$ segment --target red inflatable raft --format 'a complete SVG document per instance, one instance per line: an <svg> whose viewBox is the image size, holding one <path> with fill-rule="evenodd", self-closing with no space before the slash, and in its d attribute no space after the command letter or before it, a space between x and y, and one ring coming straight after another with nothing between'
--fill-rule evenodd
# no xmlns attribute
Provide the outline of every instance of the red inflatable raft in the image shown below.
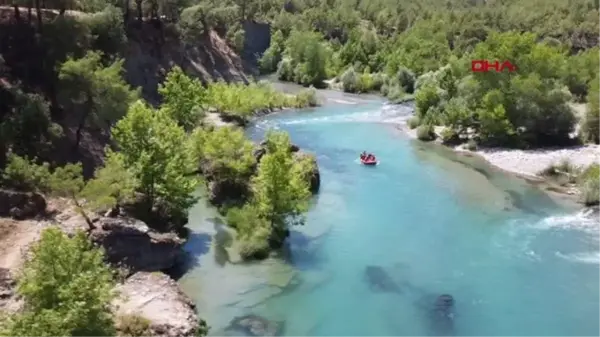
<svg viewBox="0 0 600 337"><path fill-rule="evenodd" d="M363 165L371 166L376 165L377 165L378 162L377 161L375 158L367 158L369 159L363 158L361 156L360 160Z"/></svg>

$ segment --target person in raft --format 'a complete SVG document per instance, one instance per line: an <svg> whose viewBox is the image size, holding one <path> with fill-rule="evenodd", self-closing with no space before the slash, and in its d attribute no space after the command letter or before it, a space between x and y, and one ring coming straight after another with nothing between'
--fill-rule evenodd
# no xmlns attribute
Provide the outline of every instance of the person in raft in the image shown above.
<svg viewBox="0 0 600 337"><path fill-rule="evenodd" d="M361 159L365 160L367 157L367 155L366 151L363 151L360 156Z"/></svg>

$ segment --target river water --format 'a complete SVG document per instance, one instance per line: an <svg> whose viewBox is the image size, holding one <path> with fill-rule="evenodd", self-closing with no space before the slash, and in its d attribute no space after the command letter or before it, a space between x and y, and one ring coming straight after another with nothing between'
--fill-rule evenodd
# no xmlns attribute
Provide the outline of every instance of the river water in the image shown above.
<svg viewBox="0 0 600 337"><path fill-rule="evenodd" d="M258 120L248 131L249 136L259 140L269 127L288 131L294 143L317 155L322 179L321 190L309 212L306 225L292 229L289 249L284 257L248 265L236 262L235 246L227 246L228 236L214 210L201 201L191 212L190 223L193 233L186 247L193 259L191 270L179 281L183 288L197 303L200 315L209 322L211 335L236 334L224 330L233 317L254 314L283 323L283 335L427 335L439 333L462 335L599 335L599 245L598 224L577 214L576 210L554 200L524 181L494 170L475 158L462 157L442 148L410 140L395 128L394 123L410 115L410 107L390 107L376 99L351 100L343 98L331 101L316 109L284 112ZM433 300L442 293L454 296L453 327L439 332L439 321L432 320ZM357 157L362 150L374 152L380 161L378 166L366 167L359 164ZM372 288L373 282L384 280L386 276L399 287L397 292L382 292Z"/></svg>

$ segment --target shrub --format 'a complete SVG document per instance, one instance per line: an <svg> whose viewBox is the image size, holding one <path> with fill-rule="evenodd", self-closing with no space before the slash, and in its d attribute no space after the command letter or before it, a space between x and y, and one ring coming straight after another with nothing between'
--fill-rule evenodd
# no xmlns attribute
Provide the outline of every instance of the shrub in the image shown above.
<svg viewBox="0 0 600 337"><path fill-rule="evenodd" d="M578 186L580 194L581 201L587 206L596 205L599 203L600 195L600 166L596 163L591 165L582 172L578 179Z"/></svg>
<svg viewBox="0 0 600 337"><path fill-rule="evenodd" d="M581 170L576 166L571 163L568 159L563 159L557 164L552 164L540 172L539 174L543 176L555 179L562 185L567 183L572 184L576 182L578 177Z"/></svg>
<svg viewBox="0 0 600 337"><path fill-rule="evenodd" d="M591 179L600 179L600 164L593 164L589 166L580 174L579 179L581 181L583 181Z"/></svg>
<svg viewBox="0 0 600 337"><path fill-rule="evenodd" d="M360 79L359 75L355 72L353 68L351 67L344 72L341 77L342 87L344 92L354 93L359 91Z"/></svg>
<svg viewBox="0 0 600 337"><path fill-rule="evenodd" d="M145 318L138 315L133 314L121 315L123 316L118 317L117 326L118 331L120 336L129 336L133 337L142 336L148 336L150 333L149 329L150 325L150 321Z"/></svg>
<svg viewBox="0 0 600 337"><path fill-rule="evenodd" d="M416 129L418 139L424 141L431 141L435 139L436 137L433 126L429 124L425 124L427 125L421 125Z"/></svg>
<svg viewBox="0 0 600 337"><path fill-rule="evenodd" d="M597 178L596 180L590 180L583 183L579 188L581 201L587 206L597 205L599 203L600 183Z"/></svg>
<svg viewBox="0 0 600 337"><path fill-rule="evenodd" d="M305 89L299 92L296 96L297 106L300 107L314 107L318 105L317 94L317 93L316 89L312 86L311 86L307 89Z"/></svg>
<svg viewBox="0 0 600 337"><path fill-rule="evenodd" d="M410 118L407 123L410 129L414 129L418 127L420 124L420 120L418 116L414 116Z"/></svg>
<svg viewBox="0 0 600 337"><path fill-rule="evenodd" d="M36 164L34 159L30 160L26 157L21 157L13 153L9 153L7 157L7 164L2 175L3 184L16 189L24 191L46 191L50 178L49 163L44 163L40 165Z"/></svg>
<svg viewBox="0 0 600 337"><path fill-rule="evenodd" d="M444 128L441 133L441 139L443 144L448 145L456 145L460 143L460 139L458 134L454 129L450 128Z"/></svg>
<svg viewBox="0 0 600 337"><path fill-rule="evenodd" d="M22 273L18 280L17 292L21 295L25 303L24 310L9 317L0 330L0 335L19 336L114 336L114 321L110 304L115 295L113 291L114 285L112 272L104 262L104 253L94 246L85 233L81 231L70 237L55 226L43 231L40 240L32 246L30 258L25 262Z"/></svg>
<svg viewBox="0 0 600 337"><path fill-rule="evenodd" d="M232 208L227 212L226 221L229 226L236 229L240 243L240 256L244 259L261 259L267 257L270 251L269 239L271 235L271 227L264 219L260 217L257 209L253 204L248 204L241 208Z"/></svg>
<svg viewBox="0 0 600 337"><path fill-rule="evenodd" d="M396 75L396 79L398 83L403 89L406 93L414 93L415 87L415 76L413 72L408 69L404 67L401 67L398 71Z"/></svg>

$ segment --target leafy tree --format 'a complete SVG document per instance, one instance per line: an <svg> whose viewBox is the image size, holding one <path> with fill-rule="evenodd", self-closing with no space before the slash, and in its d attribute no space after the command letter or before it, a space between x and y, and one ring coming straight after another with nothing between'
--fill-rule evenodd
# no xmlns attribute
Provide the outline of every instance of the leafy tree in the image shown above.
<svg viewBox="0 0 600 337"><path fill-rule="evenodd" d="M278 71L280 79L284 80L293 81L305 85L322 86L322 81L326 79L326 65L328 57L328 53L323 43L323 37L317 33L306 31L295 31L294 29L286 42L286 46L284 54L289 60L290 63L287 71L282 70Z"/></svg>
<svg viewBox="0 0 600 337"><path fill-rule="evenodd" d="M121 76L123 60L119 60L113 63L108 67L103 67L101 61L101 54L97 52L88 52L85 57L78 59L70 59L61 65L59 74L60 86L59 99L62 105L72 111L77 111L77 125L75 145L78 148L81 138L81 133L86 123L91 123L96 126L108 127L125 114L128 106L137 96L137 92L130 89Z"/></svg>
<svg viewBox="0 0 600 337"><path fill-rule="evenodd" d="M125 166L131 168L135 177L139 182L139 190L145 195L147 214L152 214L157 203L165 206L170 214L178 217L187 214L187 210L195 203L196 198L192 196L198 182L196 178L189 175L197 169L193 159L192 150L184 130L167 114L160 110L155 111L141 101L136 101L129 109L126 116L117 123L113 130L113 137L122 154Z"/></svg>
<svg viewBox="0 0 600 337"><path fill-rule="evenodd" d="M230 127L221 127L210 131L199 130L198 132L204 132L204 135L196 134L196 140L202 142L195 148L200 150L200 157L204 160L209 163L211 175L213 175L213 179L223 181L225 180L236 183L247 181L251 174L256 161L253 155L254 144L248 140L242 129Z"/></svg>
<svg viewBox="0 0 600 337"><path fill-rule="evenodd" d="M287 235L287 223L303 223L303 214L307 209L310 196L309 185L306 178L305 166L294 161L290 148L291 143L288 134L271 130L267 135L267 152L262 158L260 162L257 175L252 180L253 199L256 205L258 214L268 222L272 228L271 241L273 246L280 246Z"/></svg>
<svg viewBox="0 0 600 337"><path fill-rule="evenodd" d="M126 203L134 200L134 193L139 183L132 171L126 167L123 154L106 149L105 162L103 167L97 169L94 175L94 178L88 181L79 195L84 198L89 203L85 206L100 210L117 207Z"/></svg>
<svg viewBox="0 0 600 337"><path fill-rule="evenodd" d="M3 325L0 334L11 336L72 336L115 335L114 324L110 306L110 302L115 295L113 291L114 284L111 271L104 263L102 251L94 247L83 232L79 231L71 238L55 227L43 230L40 241L31 248L31 257L25 263L22 274L18 279L18 292L25 301L24 311L13 315Z"/></svg>
<svg viewBox="0 0 600 337"><path fill-rule="evenodd" d="M276 71L278 65L281 60L285 47L285 43L283 34L279 29L271 37L270 46L264 53L260 59L259 62L260 69L262 73L270 73Z"/></svg>
<svg viewBox="0 0 600 337"><path fill-rule="evenodd" d="M162 97L163 101L161 108L170 116L182 127L187 131L193 130L204 114L203 110L206 99L206 92L201 83L198 79L192 79L186 75L180 67L175 65L167 75L164 83L159 86L158 91Z"/></svg>

